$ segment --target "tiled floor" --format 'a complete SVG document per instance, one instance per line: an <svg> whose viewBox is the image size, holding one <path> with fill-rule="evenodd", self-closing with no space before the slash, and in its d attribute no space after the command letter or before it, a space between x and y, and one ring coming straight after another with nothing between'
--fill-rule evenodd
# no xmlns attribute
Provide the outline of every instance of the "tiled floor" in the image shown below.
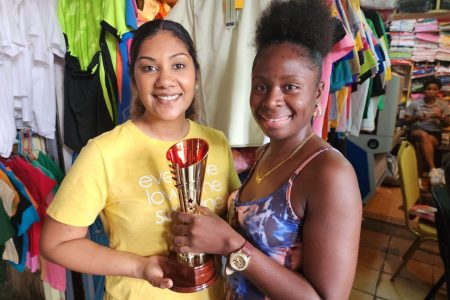
<svg viewBox="0 0 450 300"><path fill-rule="evenodd" d="M372 199L367 202L364 208L364 218L361 236L357 271L350 300L380 299L407 300L423 299L434 283L443 273L443 266L438 251L437 243L427 242L422 245L427 251L417 250L394 282L389 281L393 273L401 262L402 256L411 243L414 237L403 225L403 214L400 208L401 204L401 194L399 188L392 188L380 187ZM445 288L441 288L434 299L449 299Z"/></svg>

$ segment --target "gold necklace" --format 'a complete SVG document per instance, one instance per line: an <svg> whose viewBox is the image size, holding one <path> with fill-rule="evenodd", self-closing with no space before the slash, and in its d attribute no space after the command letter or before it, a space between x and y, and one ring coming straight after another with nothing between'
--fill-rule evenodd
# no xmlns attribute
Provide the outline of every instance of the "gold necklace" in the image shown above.
<svg viewBox="0 0 450 300"><path fill-rule="evenodd" d="M314 130L309 136L305 138L297 148L295 148L287 158L283 160L265 174L262 176L259 175L261 164L262 166L263 158L265 157L261 157L261 159L257 166L255 180L257 184L259 184L268 176L279 167L284 163L294 156L306 143L311 137L315 135ZM265 155L265 151L264 154L262 155Z"/></svg>

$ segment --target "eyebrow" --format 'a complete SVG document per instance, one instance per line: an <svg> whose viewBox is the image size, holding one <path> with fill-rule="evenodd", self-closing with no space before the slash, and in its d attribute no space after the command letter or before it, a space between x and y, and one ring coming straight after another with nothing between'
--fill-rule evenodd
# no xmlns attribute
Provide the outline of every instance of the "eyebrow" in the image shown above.
<svg viewBox="0 0 450 300"><path fill-rule="evenodd" d="M189 55L185 53L181 52L180 53L176 53L170 56L169 59L171 59L175 58L179 56L184 56L189 57ZM141 56L137 59L140 60L145 60L156 61L156 59L150 56Z"/></svg>
<svg viewBox="0 0 450 300"><path fill-rule="evenodd" d="M301 79L305 78L305 76L301 76L292 74L293 75L289 75L281 76L281 79L284 80ZM252 76L252 79L256 79L265 80L266 78L265 76L261 75L256 75Z"/></svg>

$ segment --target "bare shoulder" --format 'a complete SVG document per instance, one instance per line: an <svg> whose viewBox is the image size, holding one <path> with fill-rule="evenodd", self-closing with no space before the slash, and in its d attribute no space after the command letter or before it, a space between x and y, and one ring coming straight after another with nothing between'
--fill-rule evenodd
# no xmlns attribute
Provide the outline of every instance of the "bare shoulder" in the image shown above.
<svg viewBox="0 0 450 300"><path fill-rule="evenodd" d="M341 176L345 178L350 175L356 176L353 167L350 163L338 150L334 149L327 150L329 151L324 151L317 156L317 158L311 161L311 164L318 173L317 175L320 175L320 179L324 180L339 179Z"/></svg>
<svg viewBox="0 0 450 300"><path fill-rule="evenodd" d="M307 205L322 205L326 202L332 205L360 205L361 201L360 193L357 178L353 167L350 163L341 153L336 150L329 150L322 152L312 160L302 172L301 180L304 187L303 191L307 195L307 199L312 200Z"/></svg>

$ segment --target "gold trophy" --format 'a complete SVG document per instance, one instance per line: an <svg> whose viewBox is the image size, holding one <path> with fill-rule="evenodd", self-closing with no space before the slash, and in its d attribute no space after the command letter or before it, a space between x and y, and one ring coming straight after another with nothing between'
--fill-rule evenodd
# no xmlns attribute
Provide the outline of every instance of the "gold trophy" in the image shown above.
<svg viewBox="0 0 450 300"><path fill-rule="evenodd" d="M196 138L182 140L170 147L165 156L169 162L174 183L178 191L181 211L189 213L196 214L201 201L201 195L206 166L207 157L209 146L205 140ZM217 273L215 269L214 257L210 255L202 253L176 253L170 252L167 259L168 268L167 273L167 277L171 278L174 284L172 288L175 292L189 293L199 291L213 284L217 277Z"/></svg>

